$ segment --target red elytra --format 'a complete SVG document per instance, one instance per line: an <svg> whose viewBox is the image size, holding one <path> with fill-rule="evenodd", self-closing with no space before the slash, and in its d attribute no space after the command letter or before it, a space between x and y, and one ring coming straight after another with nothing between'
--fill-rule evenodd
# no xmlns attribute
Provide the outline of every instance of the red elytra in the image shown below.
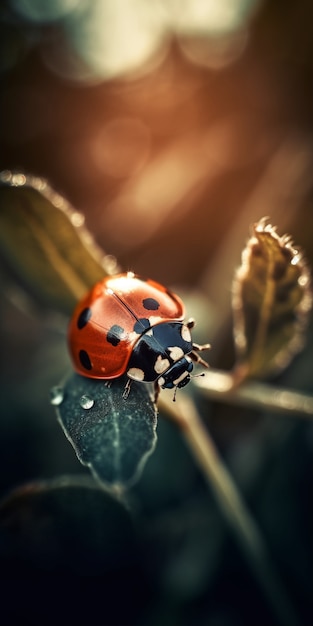
<svg viewBox="0 0 313 626"><path fill-rule="evenodd" d="M111 277L107 277L95 285L91 290L76 307L70 322L68 334L69 349L75 369L79 374L96 379L113 379L125 374L134 347L141 335L158 324L165 322L182 321L185 314L185 307L180 298L162 285L152 280L145 280L129 272Z"/></svg>

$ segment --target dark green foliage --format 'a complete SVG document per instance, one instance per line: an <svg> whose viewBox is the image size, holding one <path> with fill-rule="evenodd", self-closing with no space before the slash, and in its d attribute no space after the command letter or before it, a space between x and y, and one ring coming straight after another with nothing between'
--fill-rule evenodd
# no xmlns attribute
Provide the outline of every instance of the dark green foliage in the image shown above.
<svg viewBox="0 0 313 626"><path fill-rule="evenodd" d="M93 380L74 374L66 382L62 388L58 388L54 391L52 402L58 405L58 415L65 433L73 445L81 462L90 467L95 477L104 484L122 487L129 486L139 478L147 457L153 452L156 442L156 409L151 399L147 385L133 383L127 398L122 397L128 377L123 377L113 381L108 386L105 381Z"/></svg>
<svg viewBox="0 0 313 626"><path fill-rule="evenodd" d="M110 495L97 487L91 478L62 477L53 481L31 484L14 492L0 506L0 545L2 598L1 603L1 624L8 624L91 624L133 624L139 618L149 596L149 588L144 577L140 548L131 518L125 507Z"/></svg>
<svg viewBox="0 0 313 626"><path fill-rule="evenodd" d="M266 537L264 544L272 556L273 572L267 569L269 585L262 578L261 558L248 566L245 557L245 531L243 523L241 551L228 530L236 530L237 519L235 508L232 522L221 505L222 484L211 479L224 465L208 433L206 442L206 419L214 414L212 403L203 403L203 447L188 449L177 425L187 432L186 422L178 420L174 426L162 420L160 443L156 448L156 410L147 385L134 383L126 400L124 396L126 377L107 383L72 374L61 387L53 387L51 400L63 428L82 464L88 466L103 488L97 487L91 478L77 477L27 484L4 499L0 508L0 551L3 600L2 608L3 624L29 623L104 626L206 626L209 620L227 626L275 626L279 623L297 625L289 606L306 626L307 616L312 616L311 595L312 562L304 545L309 542L313 515L308 496L310 484L302 479L313 471L308 424L274 423L273 415L246 413L249 426L241 437L240 426L245 412L233 408L230 421L222 405L222 420L212 418L211 430L238 485L245 496ZM300 255L283 253L287 238L280 238L262 221L257 232L268 251L254 250L248 263L237 276L236 313L243 316L235 332L246 340L249 374L268 372L264 364L283 353L291 355L290 344L304 325L298 324L309 312L308 273ZM69 303L79 297L80 288L64 299L64 309L57 304L71 282L71 271L80 282L80 268L89 254L75 228L68 227L70 255L57 229L53 229L55 207L47 204L45 212L37 189L4 189L15 194L20 211L16 239L10 212L3 211L11 228L5 263L35 297L37 305L51 300L51 310L69 310ZM34 398L39 394L40 376L26 378L33 355L26 355L24 396L10 398L10 388L5 389L5 420L14 422L17 429L25 413L23 404L36 407L32 421L33 437L24 438L22 429L16 437L21 460L43 455L49 473L51 466L61 475L66 454L54 432L50 438L51 420L42 427L42 408L38 414ZM304 391L312 392L309 362L311 351L308 344L291 373L291 381L280 379ZM272 326L271 320L286 304L286 290L293 293L291 323L285 334L280 321ZM26 219L24 193L36 209L36 219ZM86 284L101 270L98 261L92 261ZM3 451L11 458L12 437L3 442ZM211 474L205 472L203 458L210 451ZM43 361L43 372L49 371L48 350ZM71 216L57 213L63 227ZM230 473L229 490L236 493ZM302 489L308 504L303 511ZM143 472L146 459L155 451ZM276 308L276 285L280 307ZM59 265L61 248L63 273ZM271 255L280 255L279 264ZM164 418L172 413L167 406ZM26 236L24 247L20 235Z"/></svg>

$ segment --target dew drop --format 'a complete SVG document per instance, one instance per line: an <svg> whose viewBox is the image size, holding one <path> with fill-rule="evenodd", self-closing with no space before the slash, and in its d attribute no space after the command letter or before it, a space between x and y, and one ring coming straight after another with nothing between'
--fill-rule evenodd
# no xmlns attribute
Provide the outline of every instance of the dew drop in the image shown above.
<svg viewBox="0 0 313 626"><path fill-rule="evenodd" d="M11 181L12 174L10 170L3 170L0 174L0 181L4 183L7 183Z"/></svg>
<svg viewBox="0 0 313 626"><path fill-rule="evenodd" d="M308 275L303 275L298 278L298 283L301 287L305 287L309 281L309 279Z"/></svg>
<svg viewBox="0 0 313 626"><path fill-rule="evenodd" d="M81 213L77 211L74 211L70 216L70 218L71 222L75 228L77 228L81 227L84 223L85 220L85 216Z"/></svg>
<svg viewBox="0 0 313 626"><path fill-rule="evenodd" d="M64 392L63 388L59 386L56 386L51 389L50 394L50 401L53 406L58 406L63 402L64 398Z"/></svg>
<svg viewBox="0 0 313 626"><path fill-rule="evenodd" d="M88 396L87 395L83 395L80 399L80 405L82 408L87 410L93 407L94 403L94 400Z"/></svg>
<svg viewBox="0 0 313 626"><path fill-rule="evenodd" d="M57 193L55 192L53 192L50 197L51 201L54 205L55 207L60 209L64 208L65 204L65 201L63 197Z"/></svg>
<svg viewBox="0 0 313 626"><path fill-rule="evenodd" d="M11 184L14 186L23 186L26 182L26 176L23 174L15 173L17 174L13 174L11 180Z"/></svg>
<svg viewBox="0 0 313 626"><path fill-rule="evenodd" d="M112 255L108 254L103 257L102 261L106 271L109 275L113 275L113 274L118 272L118 265L116 257Z"/></svg>
<svg viewBox="0 0 313 626"><path fill-rule="evenodd" d="M301 255L297 252L293 257L291 260L291 264L293 265L297 265L300 261L301 259Z"/></svg>

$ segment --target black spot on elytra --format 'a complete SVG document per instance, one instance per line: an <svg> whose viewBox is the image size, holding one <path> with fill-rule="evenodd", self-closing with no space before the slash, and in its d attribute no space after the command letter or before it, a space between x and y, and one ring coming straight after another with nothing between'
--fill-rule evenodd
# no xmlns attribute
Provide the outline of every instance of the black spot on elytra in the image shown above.
<svg viewBox="0 0 313 626"><path fill-rule="evenodd" d="M123 335L125 332L123 328L118 325L113 325L109 330L107 334L107 341L113 345L113 346L117 346L121 340Z"/></svg>
<svg viewBox="0 0 313 626"><path fill-rule="evenodd" d="M150 327L150 324L149 319L145 318L139 318L134 325L133 329L137 334L141 334Z"/></svg>
<svg viewBox="0 0 313 626"><path fill-rule="evenodd" d="M82 366L87 370L91 370L92 369L92 365L88 354L85 350L80 350L79 354L79 358Z"/></svg>
<svg viewBox="0 0 313 626"><path fill-rule="evenodd" d="M88 307L84 309L83 309L80 314L77 320L77 325L78 329L80 329L84 328L90 319L92 314L92 312L90 308Z"/></svg>
<svg viewBox="0 0 313 626"><path fill-rule="evenodd" d="M147 310L152 310L154 311L158 309L160 305L158 301L153 298L146 298L142 301L143 307Z"/></svg>

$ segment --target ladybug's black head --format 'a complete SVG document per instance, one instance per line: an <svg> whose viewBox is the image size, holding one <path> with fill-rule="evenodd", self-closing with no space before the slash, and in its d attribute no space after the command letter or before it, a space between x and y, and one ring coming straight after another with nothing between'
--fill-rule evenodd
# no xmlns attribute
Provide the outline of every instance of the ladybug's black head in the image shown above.
<svg viewBox="0 0 313 626"><path fill-rule="evenodd" d="M190 374L193 369L193 364L191 360L188 356L184 356L172 365L163 375L159 377L158 382L160 387L164 389L179 388L183 387L189 383L190 379Z"/></svg>

